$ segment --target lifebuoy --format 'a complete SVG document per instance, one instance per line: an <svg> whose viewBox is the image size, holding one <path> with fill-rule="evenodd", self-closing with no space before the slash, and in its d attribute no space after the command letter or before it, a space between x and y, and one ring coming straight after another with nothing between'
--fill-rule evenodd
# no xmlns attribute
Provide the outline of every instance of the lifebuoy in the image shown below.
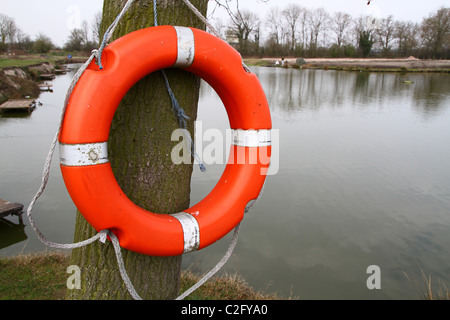
<svg viewBox="0 0 450 320"><path fill-rule="evenodd" d="M155 256L173 256L201 249L213 243L227 234L242 220L246 204L258 197L265 181L269 163L256 156L254 150L270 158L271 146L270 136L272 124L267 99L257 77L244 69L239 53L222 40L201 30L186 27L158 26L133 32L113 42L104 50L102 59L103 69L92 63L84 73L74 89L65 113L59 137L60 147L60 164L64 181L72 199L83 216L98 231L109 229L117 236L122 247L140 253ZM223 174L215 187L202 201L181 213L170 215L152 213L137 206L126 196L117 183L108 160L107 145L111 123L115 112L124 95L141 78L158 70L172 67L181 68L196 74L210 84L224 103L233 133L233 142L229 160Z"/></svg>

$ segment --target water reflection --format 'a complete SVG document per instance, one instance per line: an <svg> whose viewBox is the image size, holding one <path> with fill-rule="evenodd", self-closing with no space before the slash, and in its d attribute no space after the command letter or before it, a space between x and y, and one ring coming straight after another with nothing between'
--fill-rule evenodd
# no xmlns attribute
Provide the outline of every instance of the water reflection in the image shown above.
<svg viewBox="0 0 450 320"><path fill-rule="evenodd" d="M450 151L447 144L450 139L450 97L448 91L449 77L436 74L412 74L407 77L414 83L404 83L405 75L393 73L346 72L265 68L254 68L267 94L275 128L280 130L280 169L277 175L269 177L262 198L244 220L235 259L226 266L229 272L238 271L251 284L260 289L268 288L305 299L407 299L421 297L402 273L407 270L411 278L421 281L420 268L449 284L450 244ZM193 265L205 272L219 260L227 245L227 238L208 250L184 257L185 266ZM383 273L383 291L369 291L365 285L367 279L366 268L373 264L379 265ZM209 121L203 114L222 112L223 107L209 87L203 86L201 99L208 99L208 113L200 112L200 120ZM197 192L200 184L193 183L193 202L202 198ZM205 180L204 175L196 174L193 179Z"/></svg>
<svg viewBox="0 0 450 320"><path fill-rule="evenodd" d="M0 218L0 249L6 248L10 246L27 240L27 236L25 232L25 226L22 219L20 218L17 223L8 219L4 218Z"/></svg>
<svg viewBox="0 0 450 320"><path fill-rule="evenodd" d="M268 68L258 71L261 82L269 84L264 88L269 98L269 104L274 112L279 113L289 118L305 110L314 110L318 111L323 108L339 108L351 104L353 108L364 109L376 103L381 107L394 107L404 103L411 103L418 113L426 117L438 116L439 112L446 109L448 100L447 92L450 85L450 77L445 74L417 74L385 73L353 72L313 70L304 70ZM414 82L405 84L405 79Z"/></svg>

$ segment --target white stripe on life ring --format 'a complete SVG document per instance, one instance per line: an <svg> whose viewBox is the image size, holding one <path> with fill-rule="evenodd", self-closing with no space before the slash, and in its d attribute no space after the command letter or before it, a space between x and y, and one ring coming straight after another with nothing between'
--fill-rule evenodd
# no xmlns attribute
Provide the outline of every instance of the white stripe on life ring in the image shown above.
<svg viewBox="0 0 450 320"><path fill-rule="evenodd" d="M110 162L108 158L107 142L102 143L78 144L66 144L60 143L59 151L60 155L60 161L61 165L66 166L88 166L102 164Z"/></svg>
<svg viewBox="0 0 450 320"><path fill-rule="evenodd" d="M180 68L187 68L191 66L194 60L195 56L195 41L193 32L190 28L184 27L174 26L177 33L178 44L178 48L177 59L173 67Z"/></svg>
<svg viewBox="0 0 450 320"><path fill-rule="evenodd" d="M200 228L197 221L194 216L188 213L183 212L179 213L170 215L177 219L181 224L183 230L184 238L184 253L186 253L198 250L200 243Z"/></svg>
<svg viewBox="0 0 450 320"><path fill-rule="evenodd" d="M232 143L237 146L248 147L260 147L269 146L272 144L271 137L271 130L244 130L238 129L236 130L232 130Z"/></svg>

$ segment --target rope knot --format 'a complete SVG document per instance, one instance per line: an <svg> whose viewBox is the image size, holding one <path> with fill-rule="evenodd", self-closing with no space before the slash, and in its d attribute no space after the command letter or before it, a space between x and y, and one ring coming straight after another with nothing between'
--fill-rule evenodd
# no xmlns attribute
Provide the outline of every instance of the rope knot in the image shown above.
<svg viewBox="0 0 450 320"><path fill-rule="evenodd" d="M110 231L108 230L103 230L100 232L100 236L99 241L104 244L106 243L107 237L109 235Z"/></svg>

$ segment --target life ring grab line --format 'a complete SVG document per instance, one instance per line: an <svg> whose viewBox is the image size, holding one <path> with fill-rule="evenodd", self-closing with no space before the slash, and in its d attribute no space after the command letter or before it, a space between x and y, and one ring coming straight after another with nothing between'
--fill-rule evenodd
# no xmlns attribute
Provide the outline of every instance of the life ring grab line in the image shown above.
<svg viewBox="0 0 450 320"><path fill-rule="evenodd" d="M82 202L80 212L87 211L91 212L88 220L97 230L104 229L114 229L124 248L150 255L176 255L200 249L214 242L234 228L242 219L245 206L251 201L257 198L265 181L265 176L261 175L260 170L264 165L259 163L255 166L227 166L223 176L211 193L199 204L180 213L172 215L162 215L152 214L152 220L155 215L165 221L164 227L174 229L158 240L167 242L162 248L147 248L140 243L136 246L135 241L141 242L154 239L136 240L139 236L126 234L127 225L138 230L139 224L131 223L132 217L124 212L128 208L139 211L137 215L147 223L148 215L144 215L145 209L139 210L121 191L119 186L115 186L116 194L120 194L124 199L117 200L117 204L124 206L114 212L113 216L119 220L122 225L114 228L114 223L109 217L105 217L106 222L99 221L98 217L93 217L92 212L103 209L98 203L92 209L88 203L96 200L89 193L77 188L85 185L94 190L103 182L93 183L91 174L95 173L99 177L106 181L117 184L109 163L97 163L98 150L107 149L107 139L101 139L88 134L87 139L79 134L80 130L95 132L94 135L109 136L109 128L115 109L123 96L134 83L145 75L143 71L134 69L126 75L126 84L118 86L120 93L110 92L111 96L105 104L109 107L107 117L94 112L95 116L90 113L97 108L96 104L89 104L99 86L97 76L106 74L110 76L118 73L117 69L124 58L119 55L125 43L137 45L133 41L146 31L138 31L118 40L115 48L113 43L105 51L104 68L100 73L90 69L82 78L72 94L73 98L68 105L66 119L72 119L75 112L75 119L68 122L64 121L60 136L61 169L69 191L76 204ZM252 94L250 87L250 95L238 87L238 92L234 92L236 85L232 83L224 85L217 74L211 77L210 72L218 72L219 65L218 58L212 59L207 55L211 53L210 47L205 50L206 43L216 38L204 32L189 28L163 26L149 29L157 29L164 32L166 36L172 36L174 29L176 33L176 41L169 40L156 37L162 43L166 41L175 42L175 54L165 52L163 56L163 63L148 61L144 64L151 64L153 69L159 69L169 67L183 68L204 78L216 90L224 101L231 122L239 122L244 115L262 115L263 121L243 121L243 128L247 127L252 129L233 129L233 140L234 148L262 147L270 149L270 135L271 125L270 114L265 96L256 77L252 75L244 80L258 92ZM205 204L213 208L217 201L216 212L222 206L225 211L234 213L224 217L223 213L216 213L218 219L211 219L211 215L204 215ZM247 182L251 180L254 185L249 192L233 180L237 178ZM251 106L257 105L243 112L235 111L233 106L229 107L230 101L236 102L247 109ZM230 69L234 72L248 75L239 60L240 67L236 67L236 61ZM93 126L85 121L90 118L95 118L97 126L100 120L102 129L98 132ZM116 87L115 79L111 79L103 92ZM81 154L89 159L79 166L80 161L76 159ZM226 227L211 227L218 221L225 222ZM176 219L179 226L176 230L169 226ZM227 54L231 52L235 59L240 56L237 52L227 49ZM225 48L222 43L213 43L221 48L214 47L214 51ZM75 154L74 159L68 160L67 154ZM196 39L205 37L198 47ZM108 192L109 188L102 185L103 193ZM228 200L216 201L218 195ZM195 54L199 46L202 54ZM243 84L239 76L232 75L241 81L238 86ZM88 95L89 99L83 98L83 92ZM107 162L107 152L102 159ZM101 173L95 168L100 168L106 173ZM80 110L85 114L76 116ZM233 191L240 194L231 196ZM125 52L129 53L131 48L127 48ZM216 235L209 234L212 229ZM109 195L102 194L103 199ZM169 43L169 47L173 47L173 43ZM230 70L225 74L230 76ZM232 204L226 203L229 199ZM138 41L138 46L143 44ZM178 230L182 230L181 236ZM214 231L218 228L223 230ZM91 87L97 85L96 89ZM110 177L104 179L106 175Z"/></svg>

